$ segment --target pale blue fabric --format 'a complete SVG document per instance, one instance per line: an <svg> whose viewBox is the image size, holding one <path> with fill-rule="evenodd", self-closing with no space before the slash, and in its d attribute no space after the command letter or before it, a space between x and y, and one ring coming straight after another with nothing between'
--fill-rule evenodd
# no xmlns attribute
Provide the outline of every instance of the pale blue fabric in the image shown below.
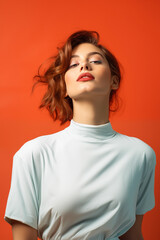
<svg viewBox="0 0 160 240"><path fill-rule="evenodd" d="M53 134L39 137L27 142L18 150L14 156L13 162L11 186L8 198L4 220L11 224L11 219L16 219L38 230L38 236L44 240L100 240L104 239L115 240L129 230L134 225L136 214L144 214L154 208L155 204L154 191L154 180L156 160L155 152L150 146L139 139L121 134L113 130L110 122L102 125L93 125L83 124L76 122L72 119L69 126L63 130Z"/></svg>

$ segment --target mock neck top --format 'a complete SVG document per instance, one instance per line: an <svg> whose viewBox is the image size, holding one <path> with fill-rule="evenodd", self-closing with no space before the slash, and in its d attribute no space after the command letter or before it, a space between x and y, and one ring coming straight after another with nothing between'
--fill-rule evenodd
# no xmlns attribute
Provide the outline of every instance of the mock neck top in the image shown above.
<svg viewBox="0 0 160 240"><path fill-rule="evenodd" d="M17 220L36 229L38 233L39 238L45 240L118 240L120 236L127 232L134 225L136 218L136 214L141 215L149 211L155 206L154 189L154 177L156 160L154 151L151 147L138 138L130 137L119 133L113 130L110 122L100 125L94 125L84 124L76 122L72 119L69 126L63 130L49 135L40 136L25 143L15 154L13 158L13 162L11 186L8 198L5 215L5 220L11 224L13 219Z"/></svg>
<svg viewBox="0 0 160 240"><path fill-rule="evenodd" d="M75 121L72 119L70 122L70 124L66 130L71 134L72 134L79 139L91 141L95 142L97 141L101 141L108 140L116 135L116 131L114 131L112 127L110 122L104 124L96 125L87 124L79 123Z"/></svg>

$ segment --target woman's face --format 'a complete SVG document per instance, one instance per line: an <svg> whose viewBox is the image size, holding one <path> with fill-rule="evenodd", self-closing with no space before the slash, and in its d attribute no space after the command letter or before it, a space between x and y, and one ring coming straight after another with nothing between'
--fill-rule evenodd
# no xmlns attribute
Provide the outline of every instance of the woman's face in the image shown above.
<svg viewBox="0 0 160 240"><path fill-rule="evenodd" d="M102 96L106 96L109 100L109 96L111 89L115 89L115 82L111 74L110 68L108 62L105 57L102 51L97 47L92 44L88 43L82 43L73 49L72 54L71 60L70 61L69 68L66 72L64 78L65 80L67 93L72 100L80 99ZM93 75L94 79L87 81L77 81L77 79L81 73L89 73ZM118 83L116 83L117 85L117 89L118 87Z"/></svg>

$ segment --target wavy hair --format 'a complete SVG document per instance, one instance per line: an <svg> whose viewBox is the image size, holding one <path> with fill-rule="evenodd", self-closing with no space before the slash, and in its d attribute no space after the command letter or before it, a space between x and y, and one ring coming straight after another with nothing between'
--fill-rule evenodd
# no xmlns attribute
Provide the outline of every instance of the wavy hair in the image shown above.
<svg viewBox="0 0 160 240"><path fill-rule="evenodd" d="M68 121L70 121L73 117L73 106L72 99L68 96L66 96L66 85L64 79L65 72L68 70L73 49L77 46L82 43L90 43L94 45L100 49L104 54L108 62L111 72L111 76L116 75L120 85L121 78L121 74L119 64L117 60L113 54L105 47L98 43L100 37L98 32L94 31L81 30L76 32L69 36L65 43L61 47L57 47L58 53L48 59L50 63L46 70L41 73L40 72L44 64L43 63L39 66L37 76L36 74L33 78L35 81L32 88L32 92L37 84L41 83L47 86L47 89L41 101L39 108L46 108L49 112L50 115L55 122L58 118L61 122L61 125ZM113 112L117 110L119 106L117 95L117 90L111 90L109 101L109 110Z"/></svg>

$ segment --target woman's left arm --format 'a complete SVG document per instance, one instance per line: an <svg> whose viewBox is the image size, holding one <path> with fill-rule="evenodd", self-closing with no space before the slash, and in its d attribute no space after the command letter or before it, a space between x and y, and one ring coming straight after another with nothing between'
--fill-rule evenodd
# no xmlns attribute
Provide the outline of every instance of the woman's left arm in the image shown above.
<svg viewBox="0 0 160 240"><path fill-rule="evenodd" d="M144 240L143 236L142 235L141 227L142 225L143 215L136 215L136 220L134 224L126 233L119 237L120 240Z"/></svg>

